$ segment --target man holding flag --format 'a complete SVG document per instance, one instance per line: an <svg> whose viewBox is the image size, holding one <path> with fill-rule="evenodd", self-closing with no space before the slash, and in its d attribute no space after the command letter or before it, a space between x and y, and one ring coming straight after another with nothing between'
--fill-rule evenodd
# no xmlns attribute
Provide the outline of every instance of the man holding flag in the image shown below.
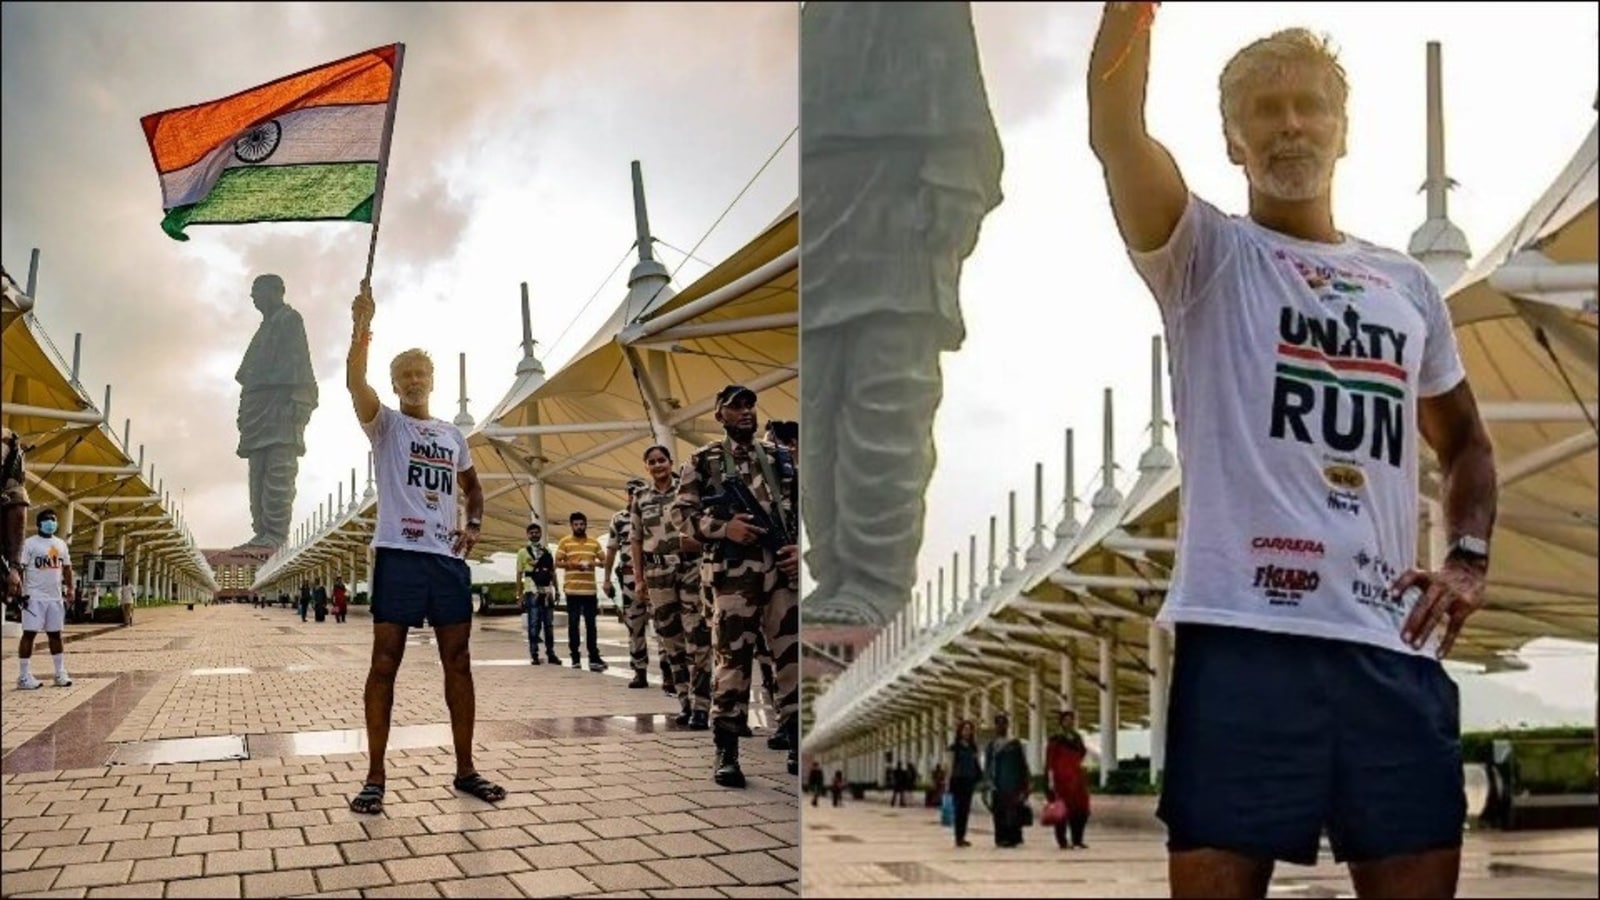
<svg viewBox="0 0 1600 900"><path fill-rule="evenodd" d="M358 420L372 441L379 498L372 597L375 642L364 696L370 761L365 785L349 806L358 813L380 813L386 786L385 759L396 678L409 628L432 624L439 650L457 760L455 789L492 803L505 798L506 791L477 774L472 757L475 698L468 647L472 614L469 570L464 559L477 541L485 499L463 435L457 427L429 415L434 366L425 351L403 351L390 365L391 382L399 398L398 411L385 407L365 377L374 306L370 286L404 47L396 43L360 53L216 100L144 116L141 122L162 185L165 230L175 240L189 240L184 229L193 224L234 224L271 221L351 221L372 223L365 279L353 306L354 327L347 363L347 384ZM457 488L466 496L466 524L458 528Z"/></svg>
<svg viewBox="0 0 1600 900"><path fill-rule="evenodd" d="M454 788L492 803L504 799L506 791L477 774L471 755L476 699L468 644L472 628L471 577L465 558L479 538L485 498L464 437L456 426L431 416L427 404L433 388L433 366L425 351L405 350L390 363L391 381L399 400L399 411L384 406L366 379L367 351L375 305L366 281L353 304L354 329L347 364L347 382L359 423L372 441L378 497L371 613L374 624L373 655L364 695L370 763L366 783L350 805L355 812L381 812L386 780L384 758L389 733L396 674L404 655L408 628L432 624L439 651L457 761ZM466 527L457 529L457 487L466 495Z"/></svg>

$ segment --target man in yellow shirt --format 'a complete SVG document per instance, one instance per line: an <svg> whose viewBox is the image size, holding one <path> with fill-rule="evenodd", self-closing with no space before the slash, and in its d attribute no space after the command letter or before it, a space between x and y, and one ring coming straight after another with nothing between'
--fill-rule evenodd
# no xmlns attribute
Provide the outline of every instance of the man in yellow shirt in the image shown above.
<svg viewBox="0 0 1600 900"><path fill-rule="evenodd" d="M563 580L567 606L568 635L572 669L582 668L580 652L579 618L583 618L589 649L589 670L602 673L608 666L599 654L597 639L597 603L595 569L603 554L600 542L587 534L587 518L583 512L574 512L568 517L572 534L561 539L556 550L556 567L566 572Z"/></svg>

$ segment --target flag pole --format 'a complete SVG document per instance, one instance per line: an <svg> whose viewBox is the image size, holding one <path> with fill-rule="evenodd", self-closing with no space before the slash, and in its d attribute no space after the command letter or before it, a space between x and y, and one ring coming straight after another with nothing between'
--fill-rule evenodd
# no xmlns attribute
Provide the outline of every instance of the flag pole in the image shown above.
<svg viewBox="0 0 1600 900"><path fill-rule="evenodd" d="M394 70L381 140L376 184L373 199L371 230L365 276L362 283L370 286L374 264L375 252L379 229L393 127L397 105L405 47L402 42L395 45Z"/></svg>

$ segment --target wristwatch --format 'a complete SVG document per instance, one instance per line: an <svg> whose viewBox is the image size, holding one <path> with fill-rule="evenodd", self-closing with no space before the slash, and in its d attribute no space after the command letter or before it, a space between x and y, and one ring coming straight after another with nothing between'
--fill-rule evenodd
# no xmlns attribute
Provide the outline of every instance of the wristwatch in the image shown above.
<svg viewBox="0 0 1600 900"><path fill-rule="evenodd" d="M1451 545L1446 557L1447 560L1459 560L1486 570L1489 563L1489 543L1485 539L1469 535L1464 535L1457 538Z"/></svg>
<svg viewBox="0 0 1600 900"><path fill-rule="evenodd" d="M478 519L468 519L466 523L466 527L471 528L479 528L481 531L482 522Z"/></svg>

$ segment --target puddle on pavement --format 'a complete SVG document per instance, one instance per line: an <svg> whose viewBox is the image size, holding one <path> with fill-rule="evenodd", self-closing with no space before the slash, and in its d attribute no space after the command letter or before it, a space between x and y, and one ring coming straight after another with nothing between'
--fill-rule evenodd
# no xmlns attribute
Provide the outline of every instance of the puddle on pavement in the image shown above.
<svg viewBox="0 0 1600 900"><path fill-rule="evenodd" d="M148 692L166 677L162 672L119 673L110 683L20 746L5 754L0 764L0 772L15 774L104 766L113 746L105 740Z"/></svg>
<svg viewBox="0 0 1600 900"><path fill-rule="evenodd" d="M895 863L878 863L877 868L907 884L946 884L952 882L951 878L921 863L909 862L897 862Z"/></svg>
<svg viewBox="0 0 1600 900"><path fill-rule="evenodd" d="M213 737L159 740L115 745L106 766L210 762L249 759L244 738L234 735Z"/></svg>
<svg viewBox="0 0 1600 900"><path fill-rule="evenodd" d="M1487 874L1492 878L1523 877L1549 878L1555 880L1593 883L1596 879L1596 873L1521 864L1492 861L1487 865Z"/></svg>
<svg viewBox="0 0 1600 900"><path fill-rule="evenodd" d="M364 752L368 749L365 729L342 729L334 730L277 734L249 735L247 739L251 754L256 757L319 756ZM448 724L430 724L418 726L396 726L391 728L388 744L388 750L413 749L453 745L452 735ZM486 732L494 730L486 727L495 723L479 722L475 729L474 740L499 740L504 738L487 736Z"/></svg>
<svg viewBox="0 0 1600 900"><path fill-rule="evenodd" d="M1324 884L1298 883L1289 883L1279 884L1275 883L1268 886L1268 896L1280 896L1318 898L1354 897L1354 893L1343 893Z"/></svg>
<svg viewBox="0 0 1600 900"><path fill-rule="evenodd" d="M253 674L255 670L248 667L221 667L219 668L201 668L189 670L188 675L193 676L232 675Z"/></svg>

